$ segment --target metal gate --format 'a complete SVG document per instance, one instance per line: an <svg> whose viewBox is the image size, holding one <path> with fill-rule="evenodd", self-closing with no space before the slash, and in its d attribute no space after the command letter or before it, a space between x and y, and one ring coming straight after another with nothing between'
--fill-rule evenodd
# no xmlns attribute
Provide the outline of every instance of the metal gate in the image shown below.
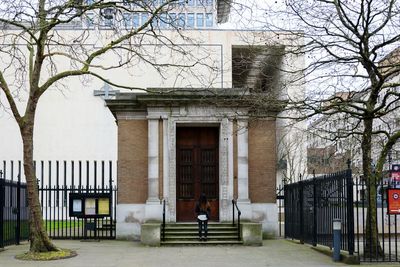
<svg viewBox="0 0 400 267"><path fill-rule="evenodd" d="M7 173L0 169L0 248L9 245L19 244L20 242L29 238L29 213L27 203L26 184L21 182L20 169L20 162L17 176L15 181L12 172L9 177ZM10 177L9 180L5 178Z"/></svg>

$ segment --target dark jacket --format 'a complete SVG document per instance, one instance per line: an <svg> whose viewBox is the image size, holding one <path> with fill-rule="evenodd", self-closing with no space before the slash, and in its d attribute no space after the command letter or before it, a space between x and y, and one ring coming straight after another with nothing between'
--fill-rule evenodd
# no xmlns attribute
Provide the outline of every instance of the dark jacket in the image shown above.
<svg viewBox="0 0 400 267"><path fill-rule="evenodd" d="M195 211L197 215L206 215L207 217L207 219L209 219L209 215L211 211L210 205L207 201L206 208L204 209L202 209L199 202L197 202L196 205Z"/></svg>

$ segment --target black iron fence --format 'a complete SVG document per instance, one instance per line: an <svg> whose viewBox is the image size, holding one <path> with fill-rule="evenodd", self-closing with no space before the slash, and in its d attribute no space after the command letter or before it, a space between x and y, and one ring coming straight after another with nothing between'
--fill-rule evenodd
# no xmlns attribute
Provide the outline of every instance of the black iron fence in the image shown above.
<svg viewBox="0 0 400 267"><path fill-rule="evenodd" d="M397 181L393 181L388 178L384 179L380 179L375 183L371 185L376 191L376 209L372 209L368 202L371 192L367 188L367 182L360 176L354 178L355 188L355 204L354 208L355 216L355 225L356 249L359 255L360 261L367 262L398 262L400 259L398 248L400 247L400 236L398 232L400 229L400 221L397 215L389 215L387 211L387 188L400 188L400 186ZM376 217L376 224L372 223L372 217ZM375 235L377 238L372 237Z"/></svg>
<svg viewBox="0 0 400 267"><path fill-rule="evenodd" d="M115 182L116 174L115 162L109 161L35 161L35 170L38 181L39 197L43 214L43 218L49 237L55 239L115 239L115 227L117 192L117 187ZM81 218L70 216L69 197L69 193L110 193L112 206L110 216L105 216L101 218ZM13 178L15 173L19 173L20 179L24 180L24 176L21 172L21 162L3 161L3 170Z"/></svg>
<svg viewBox="0 0 400 267"><path fill-rule="evenodd" d="M314 245L320 244L333 248L333 219L341 219L342 225L342 238L341 249L349 252L351 256L354 252L354 224L353 201L353 185L351 169L343 171L291 184L285 185L284 190L284 199L285 237L297 239L302 242Z"/></svg>
<svg viewBox="0 0 400 267"><path fill-rule="evenodd" d="M9 177L12 179L5 179L8 178L7 174L0 170L0 248L9 245L19 244L20 242L29 238L29 213L27 203L27 197L26 184L21 182L21 164L19 161L18 166L18 172L14 178L14 174Z"/></svg>

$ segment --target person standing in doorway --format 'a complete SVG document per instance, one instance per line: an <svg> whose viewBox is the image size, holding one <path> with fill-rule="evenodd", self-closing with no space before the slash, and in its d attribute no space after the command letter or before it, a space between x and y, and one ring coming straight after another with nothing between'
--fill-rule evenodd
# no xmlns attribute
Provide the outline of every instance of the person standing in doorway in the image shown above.
<svg viewBox="0 0 400 267"><path fill-rule="evenodd" d="M210 205L205 194L203 192L200 196L199 200L196 204L195 213L196 211L199 230L199 238L200 242L202 240L206 241L207 239L207 231L209 215L211 211Z"/></svg>

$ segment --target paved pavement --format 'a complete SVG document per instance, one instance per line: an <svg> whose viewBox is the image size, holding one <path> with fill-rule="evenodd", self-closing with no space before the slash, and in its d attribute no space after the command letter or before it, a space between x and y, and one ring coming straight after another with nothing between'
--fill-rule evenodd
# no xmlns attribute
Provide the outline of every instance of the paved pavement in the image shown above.
<svg viewBox="0 0 400 267"><path fill-rule="evenodd" d="M76 250L79 256L68 259L45 262L29 262L17 260L13 256L28 250L28 244L26 243L19 246L10 246L0 253L0 267L32 266L49 267L47 266L65 267L108 267L125 266L129 267L144 266L202 267L221 267L225 266L234 267L238 266L243 267L276 266L280 267L323 266L345 266L344 264L332 262L331 258L327 256L315 251L308 246L299 244L284 240L265 240L263 247L227 246L212 246L202 247L198 246L176 247L163 247L155 248L142 246L139 242L125 241L113 241L109 240L97 242L63 241L55 241L57 246Z"/></svg>

